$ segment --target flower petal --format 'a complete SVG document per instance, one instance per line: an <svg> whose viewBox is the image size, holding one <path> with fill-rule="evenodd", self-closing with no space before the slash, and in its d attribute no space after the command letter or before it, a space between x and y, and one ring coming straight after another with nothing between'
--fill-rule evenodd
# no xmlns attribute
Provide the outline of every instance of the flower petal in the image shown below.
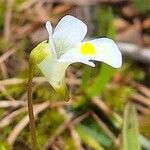
<svg viewBox="0 0 150 150"><path fill-rule="evenodd" d="M56 57L56 53L54 45L52 39L52 26L50 22L51 21L47 21L45 25L48 33L49 35L49 41L48 41L51 49L53 52L55 57Z"/></svg>
<svg viewBox="0 0 150 150"><path fill-rule="evenodd" d="M63 80L64 80L65 72L68 65L66 64L68 63L58 63L56 60L55 62L51 56L46 57L39 65L38 63L38 66L44 75L47 79L54 89L59 88L61 85L62 87L63 82L59 82Z"/></svg>
<svg viewBox="0 0 150 150"><path fill-rule="evenodd" d="M59 61L64 62L79 62L79 60L81 60L80 62L91 60L101 61L108 64L109 65L115 68L119 68L121 66L122 62L122 58L121 53L118 48L114 41L110 39L106 38L99 38L101 39L97 39L90 41L80 43L77 47L68 51L63 55L59 58Z"/></svg>
<svg viewBox="0 0 150 150"><path fill-rule="evenodd" d="M95 64L93 62L89 61L91 59L89 58L88 58L79 54L79 47L75 48L73 48L68 51L58 59L58 62L63 63L65 62L70 64L79 62L82 63L83 63L92 67L95 67Z"/></svg>
<svg viewBox="0 0 150 150"><path fill-rule="evenodd" d="M92 67L95 67L95 64L93 62L86 60L82 60L84 61L80 60L80 61L77 61L83 63Z"/></svg>
<svg viewBox="0 0 150 150"><path fill-rule="evenodd" d="M52 26L50 22L51 21L47 21L45 25L48 32L49 36L52 36Z"/></svg>
<svg viewBox="0 0 150 150"><path fill-rule="evenodd" d="M54 58L52 55L48 55L42 62L38 64L38 66L41 71L46 78L50 84L55 90L57 93L58 91L60 95L61 93L61 95L66 101L69 100L69 95L65 80L65 73L67 68L69 64L70 63L60 63L55 59Z"/></svg>
<svg viewBox="0 0 150 150"><path fill-rule="evenodd" d="M115 68L120 68L122 64L122 56L120 51L118 47L113 40L106 38L101 38L97 39L90 41L94 46L96 50L96 54L94 58L92 59L94 60L101 61Z"/></svg>
<svg viewBox="0 0 150 150"><path fill-rule="evenodd" d="M68 50L72 48L78 43L82 41L85 36L87 32L87 28L86 24L85 24L80 20L72 16L68 15L64 17L63 17L58 24L55 29L53 35L53 39L56 51L57 51L57 56L59 57L63 54Z"/></svg>

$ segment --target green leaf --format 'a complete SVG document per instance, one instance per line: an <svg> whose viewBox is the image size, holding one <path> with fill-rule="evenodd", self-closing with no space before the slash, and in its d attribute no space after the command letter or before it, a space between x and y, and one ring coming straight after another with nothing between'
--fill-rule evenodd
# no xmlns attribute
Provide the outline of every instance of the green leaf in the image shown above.
<svg viewBox="0 0 150 150"><path fill-rule="evenodd" d="M84 67L82 78L82 82L81 87L83 90L87 88L88 86L89 79L91 79L91 76L92 70L89 66L85 66L87 67Z"/></svg>
<svg viewBox="0 0 150 150"><path fill-rule="evenodd" d="M142 135L140 135L139 140L140 138L140 142L143 148L147 150L150 150L150 140L144 136Z"/></svg>
<svg viewBox="0 0 150 150"><path fill-rule="evenodd" d="M127 104L125 109L124 118L123 134L123 150L141 150L139 141L139 137L138 124L136 110L133 104Z"/></svg>
<svg viewBox="0 0 150 150"><path fill-rule="evenodd" d="M95 150L104 150L104 149L93 135L94 133L95 135L94 131L93 131L89 128L83 125L78 125L76 128L77 131L82 141L90 147Z"/></svg>
<svg viewBox="0 0 150 150"><path fill-rule="evenodd" d="M99 73L94 81L94 83L89 87L91 88L87 89L87 95L91 97L95 96L101 93L105 87L108 82L111 78L113 74L114 70L113 68L103 63L101 66ZM100 27L98 33L102 33L101 34L103 37L104 35L108 37L109 38L114 39L116 35L115 27L113 25L113 18L114 20L113 12L111 8L101 7L99 11L98 10L98 14L100 14L99 19L99 25Z"/></svg>
<svg viewBox="0 0 150 150"><path fill-rule="evenodd" d="M100 69L99 73L93 83L89 88L87 91L88 96L92 97L97 95L100 94L105 87L109 80L111 79L114 69L107 65L106 64L102 64L101 68Z"/></svg>

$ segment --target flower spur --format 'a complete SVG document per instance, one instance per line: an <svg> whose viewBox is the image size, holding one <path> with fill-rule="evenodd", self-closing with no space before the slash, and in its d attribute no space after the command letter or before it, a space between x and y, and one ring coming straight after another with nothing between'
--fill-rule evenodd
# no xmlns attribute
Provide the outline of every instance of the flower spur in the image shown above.
<svg viewBox="0 0 150 150"><path fill-rule="evenodd" d="M115 68L119 68L121 66L122 62L122 55L114 41L110 39L106 38L100 38L88 41L86 41L82 42L87 32L87 26L80 20L72 16L68 15L67 15L60 20L53 33L52 32L52 27L50 22L48 20L46 23L46 28L48 32L49 36L48 44L47 42L43 42L38 45L31 53L31 56L43 74L54 89L62 95L65 100L69 100L69 96L65 80L65 73L68 66L73 63L78 62L94 67L95 67L95 64L91 61L100 61L105 63Z"/></svg>

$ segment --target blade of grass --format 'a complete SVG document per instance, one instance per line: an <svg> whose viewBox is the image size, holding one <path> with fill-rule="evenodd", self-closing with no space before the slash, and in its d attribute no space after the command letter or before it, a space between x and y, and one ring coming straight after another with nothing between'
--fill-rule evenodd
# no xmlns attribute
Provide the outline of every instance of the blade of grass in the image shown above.
<svg viewBox="0 0 150 150"><path fill-rule="evenodd" d="M86 87L88 86L89 79L91 78L92 69L88 66L85 66L87 67L84 67L82 79L82 82L81 87L83 90L87 88Z"/></svg>
<svg viewBox="0 0 150 150"><path fill-rule="evenodd" d="M140 138L140 142L143 148L147 150L150 150L150 140L144 136L142 135L140 135L139 140Z"/></svg>
<svg viewBox="0 0 150 150"><path fill-rule="evenodd" d="M99 73L96 78L93 82L93 84L88 88L87 89L87 94L90 98L91 97L95 96L101 93L110 79L111 79L112 75L113 75L114 69L113 69L109 66L105 64L102 64L100 69L99 72ZM99 23L100 29L99 27L98 33L102 33L101 34L103 37L104 35L108 37L108 38L115 39L116 31L115 32L115 27L113 25L113 21L114 17L112 9L110 8L101 7L98 11L99 17Z"/></svg>
<svg viewBox="0 0 150 150"><path fill-rule="evenodd" d="M124 120L123 133L123 150L141 150L140 146L139 137L138 124L136 110L134 105L129 103L129 104L126 105L124 116Z"/></svg>
<svg viewBox="0 0 150 150"><path fill-rule="evenodd" d="M102 91L105 87L108 82L111 78L114 71L114 69L109 66L105 64L102 64L101 68L100 69L99 73L93 83L87 90L87 92L88 96L92 97L97 95L102 92Z"/></svg>
<svg viewBox="0 0 150 150"><path fill-rule="evenodd" d="M76 128L77 131L82 141L86 144L91 148L95 150L104 150L104 149L101 145L93 135L94 134L95 134L93 130L83 125L78 125Z"/></svg>

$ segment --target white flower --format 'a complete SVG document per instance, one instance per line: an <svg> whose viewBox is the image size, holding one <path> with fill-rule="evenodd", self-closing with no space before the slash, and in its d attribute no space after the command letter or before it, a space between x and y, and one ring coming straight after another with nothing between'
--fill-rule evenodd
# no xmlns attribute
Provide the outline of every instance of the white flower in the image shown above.
<svg viewBox="0 0 150 150"><path fill-rule="evenodd" d="M114 42L113 40L106 38L101 38L89 41L83 42L82 41L84 38L87 32L87 26L80 20L72 16L68 15L64 17L63 17L58 24L55 29L53 33L52 31L52 27L50 22L48 20L46 23L46 28L48 32L49 36L49 48L46 48L46 55L42 61L38 63L38 66L51 85L55 90L60 92L64 96L68 95L65 80L65 74L67 67L71 64L76 62L80 62L88 65L94 67L95 65L92 61L94 60L103 62L115 68L119 68L121 66L122 62L122 56L117 46Z"/></svg>

